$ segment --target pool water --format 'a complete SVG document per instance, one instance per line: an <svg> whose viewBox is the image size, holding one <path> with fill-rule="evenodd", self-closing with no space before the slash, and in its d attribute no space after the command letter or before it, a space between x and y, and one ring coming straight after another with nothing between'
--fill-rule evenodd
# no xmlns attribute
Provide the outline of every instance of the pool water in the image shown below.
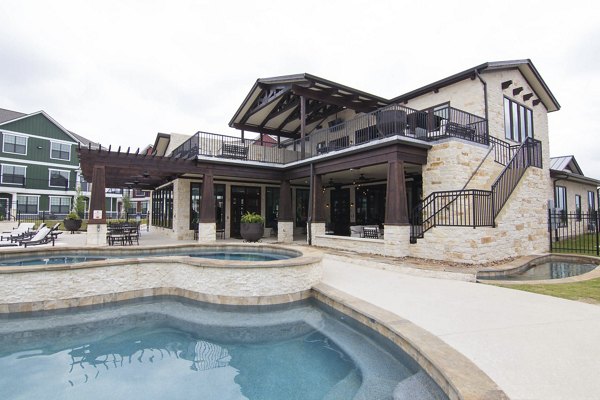
<svg viewBox="0 0 600 400"><path fill-rule="evenodd" d="M592 271L598 266L594 264L583 264L568 262L548 262L534 266L523 272L518 274L501 276L489 276L484 279L513 281L528 280L537 280L560 279L583 274Z"/></svg>
<svg viewBox="0 0 600 400"><path fill-rule="evenodd" d="M382 344L341 321L345 318L330 314L312 302L301 302L279 307L242 309L238 307L209 305L170 298L160 298L75 311L48 312L37 315L27 314L5 317L0 326L0 385L3 399L83 399L90 400L111 398L136 400L175 399L259 399L263 400L288 399L391 399L405 390L407 395L418 393L422 399L447 399L442 391L428 378L423 381L423 374L406 355L393 354Z"/></svg>
<svg viewBox="0 0 600 400"><path fill-rule="evenodd" d="M204 258L221 260L240 261L272 261L293 258L289 255L280 253L251 251L198 251L190 252L190 250L175 250L168 252L155 253L149 254L139 253L128 253L117 255L96 256L88 255L77 256L60 254L50 256L46 255L42 256L20 256L12 258L8 258L0 262L0 266L21 266L52 265L68 264L111 259L117 259L147 257L166 256L187 256L197 258Z"/></svg>

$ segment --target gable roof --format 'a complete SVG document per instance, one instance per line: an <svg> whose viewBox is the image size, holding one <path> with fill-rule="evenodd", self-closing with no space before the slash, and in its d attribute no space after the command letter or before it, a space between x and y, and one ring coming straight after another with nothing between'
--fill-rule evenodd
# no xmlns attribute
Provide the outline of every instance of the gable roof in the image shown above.
<svg viewBox="0 0 600 400"><path fill-rule="evenodd" d="M573 155L568 156L552 157L550 159L550 171L551 177L560 180L570 180L586 184L593 185L597 187L600 186L600 180L584 176L584 175Z"/></svg>
<svg viewBox="0 0 600 400"><path fill-rule="evenodd" d="M525 78L536 94L545 106L549 113L560 109L560 105L542 78L530 59L524 59L522 60L513 60L505 61L487 62L442 79L422 87L396 97L391 100L393 102L402 102L422 95L426 93L458 82L474 76L477 73L488 71L512 69L518 69Z"/></svg>
<svg viewBox="0 0 600 400"><path fill-rule="evenodd" d="M24 113L0 108L0 126L22 119L36 115L40 114L47 118L51 122L61 130L68 136L77 142L86 147L90 146L97 149L100 145L84 137L66 129L50 116L45 112L43 110L36 112L28 114Z"/></svg>
<svg viewBox="0 0 600 400"><path fill-rule="evenodd" d="M570 156L550 157L550 169L557 171L573 173L581 175L584 175L581 169L575 159L574 155L568 155Z"/></svg>
<svg viewBox="0 0 600 400"><path fill-rule="evenodd" d="M24 116L28 114L23 113L5 109L0 109L0 123L2 123L10 121Z"/></svg>
<svg viewBox="0 0 600 400"><path fill-rule="evenodd" d="M267 78L261 78L257 80L229 123L229 127L260 133L278 135L291 138L297 138L300 134L300 114L301 110L300 101L302 95L306 100L306 132L310 132L327 118L345 109L351 109L360 112L367 112L375 110L389 104L389 100L306 73Z"/></svg>

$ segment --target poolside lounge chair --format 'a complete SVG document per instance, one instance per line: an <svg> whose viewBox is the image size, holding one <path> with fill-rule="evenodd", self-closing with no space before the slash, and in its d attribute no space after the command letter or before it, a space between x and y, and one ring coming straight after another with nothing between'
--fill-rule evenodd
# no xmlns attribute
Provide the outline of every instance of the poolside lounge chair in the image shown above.
<svg viewBox="0 0 600 400"><path fill-rule="evenodd" d="M61 224L62 223L58 222L51 228L51 232L50 233L54 239L57 239L58 235L64 233L61 231L59 231L59 228Z"/></svg>
<svg viewBox="0 0 600 400"><path fill-rule="evenodd" d="M33 223L21 223L18 227L9 232L3 232L0 236L0 241L4 240L11 241L13 237L17 237L27 232L33 228L35 224Z"/></svg>
<svg viewBox="0 0 600 400"><path fill-rule="evenodd" d="M21 241L22 240L31 238L37 234L42 228L46 227L46 223L41 223L37 229L38 230L32 230L32 229L19 235L11 237L11 239L10 239L12 243L17 243Z"/></svg>
<svg viewBox="0 0 600 400"><path fill-rule="evenodd" d="M45 244L51 242L54 247L55 242L55 238L51 234L51 229L47 227L44 227L38 231L35 236L30 239L25 239L20 241L18 245L24 245L25 249L29 245L36 245Z"/></svg>

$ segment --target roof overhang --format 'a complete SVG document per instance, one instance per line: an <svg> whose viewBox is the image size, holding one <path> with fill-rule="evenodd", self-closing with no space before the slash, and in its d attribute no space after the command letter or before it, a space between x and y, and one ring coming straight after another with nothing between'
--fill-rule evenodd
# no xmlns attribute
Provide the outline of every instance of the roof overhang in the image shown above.
<svg viewBox="0 0 600 400"><path fill-rule="evenodd" d="M231 120L229 126L243 130L297 139L300 135L300 97L304 96L306 103L306 132L310 132L322 123L327 118L345 109L349 109L359 112L370 112L389 104L389 100L308 74L297 74L257 80Z"/></svg>
<svg viewBox="0 0 600 400"><path fill-rule="evenodd" d="M593 186L597 188L600 187L600 180L595 179L583 176L583 175L576 174L565 171L557 170L550 169L550 175L552 179L570 181L589 185Z"/></svg>
<svg viewBox="0 0 600 400"><path fill-rule="evenodd" d="M458 82L467 79L475 78L477 74L489 71L512 69L518 69L525 78L537 96L542 102L549 112L560 110L560 105L529 58L524 60L519 60L492 62L488 62L468 69L417 89L399 96L392 99L391 102L398 103L409 100L427 93Z"/></svg>

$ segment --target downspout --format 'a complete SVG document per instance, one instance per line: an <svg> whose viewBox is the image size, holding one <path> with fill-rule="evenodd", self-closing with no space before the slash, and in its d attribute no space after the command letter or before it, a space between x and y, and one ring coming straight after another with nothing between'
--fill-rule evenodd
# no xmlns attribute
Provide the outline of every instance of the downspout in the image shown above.
<svg viewBox="0 0 600 400"><path fill-rule="evenodd" d="M313 207L314 207L313 200L313 183L314 165L311 161L310 167L310 171L309 194L309 202L308 206L307 225L307 239L308 245L312 245L312 235L311 231L312 231L311 227L312 223Z"/></svg>
<svg viewBox="0 0 600 400"><path fill-rule="evenodd" d="M489 130L489 120L488 103L487 86L487 82L482 78L477 69L473 71L483 85L484 99L485 114L486 126L486 130L489 138L490 133Z"/></svg>

